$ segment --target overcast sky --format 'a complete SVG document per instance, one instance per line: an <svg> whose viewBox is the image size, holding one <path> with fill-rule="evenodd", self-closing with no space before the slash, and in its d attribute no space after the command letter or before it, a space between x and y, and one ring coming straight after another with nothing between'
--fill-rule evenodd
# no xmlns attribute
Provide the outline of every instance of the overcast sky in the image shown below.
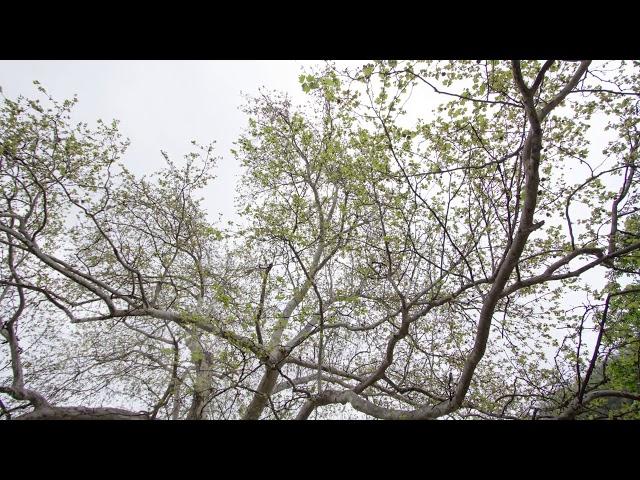
<svg viewBox="0 0 640 480"><path fill-rule="evenodd" d="M254 96L260 87L287 92L297 102L305 98L297 78L303 70L323 63L310 61L0 61L0 85L7 97L14 98L21 94L32 98L38 93L32 81L38 80L55 99L60 100L78 95L79 102L75 108L73 120L93 124L99 118L107 122L113 119L119 119L121 132L132 141L124 162L136 174L151 173L164 165L160 150L165 150L175 161L191 150L191 139L204 144L216 140L216 154L222 157L216 170L217 179L205 193L205 207L213 220L221 213L227 219L233 219L236 179L241 172L229 151L248 120L239 108L244 102L241 92ZM415 106L425 114L433 108L432 97L412 99ZM599 153L606 142L604 137L594 139L594 151ZM595 282L602 282L601 272L594 271L585 276ZM339 63L362 64L367 62L355 61ZM583 296L576 291L574 302Z"/></svg>
<svg viewBox="0 0 640 480"><path fill-rule="evenodd" d="M20 94L31 98L37 94L33 81L38 80L56 100L63 100L77 94L79 102L74 110L74 120L92 124L99 118L107 122L116 119L120 120L120 131L132 141L124 161L137 174L149 173L164 165L160 150L165 150L174 159L179 159L190 150L191 139L206 144L215 139L217 155L222 156L216 171L217 179L206 193L205 206L212 215L222 214L229 219L233 213L234 182L240 171L229 151L248 119L239 109L243 101L241 93L256 94L261 86L287 92L297 100L305 97L297 80L303 69L323 63L308 61L0 61L0 85L7 97L14 98Z"/></svg>

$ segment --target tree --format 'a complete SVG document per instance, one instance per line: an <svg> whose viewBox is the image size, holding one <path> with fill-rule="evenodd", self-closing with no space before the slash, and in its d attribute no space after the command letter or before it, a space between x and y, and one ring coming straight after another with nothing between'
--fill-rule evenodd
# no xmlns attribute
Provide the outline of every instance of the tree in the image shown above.
<svg viewBox="0 0 640 480"><path fill-rule="evenodd" d="M637 283L628 285L622 290L615 280L625 273L638 273L638 258L637 254L621 258L620 267L611 272L611 281L600 295L604 300L604 304L588 305L582 317L591 314L596 317L598 324L598 335L595 347L590 359L585 364L584 375L580 374L581 359L577 356L576 363L578 386L572 395L566 395L571 401L563 401L550 405L547 409L562 408L561 418L640 418L637 399L640 392L640 325L638 315L638 302L640 298L640 287ZM622 245L630 245L638 236L638 215L630 215L626 220L621 241ZM583 322L581 322L578 332L582 334Z"/></svg>
<svg viewBox="0 0 640 480"><path fill-rule="evenodd" d="M2 205L0 215L2 333L7 345L1 406L5 418L378 418L382 419L487 418L582 418L600 402L617 397L630 401L612 415L625 419L637 414L638 389L629 372L638 367L636 318L639 235L637 227L639 66L637 62L483 61L425 62L381 61L344 71L332 65L299 76L309 102L297 106L285 95L265 91L247 102L248 127L232 151L245 170L238 195L242 223L223 227L209 223L198 196L213 178L213 145L199 146L180 163L164 156L167 167L148 177L134 177L120 161L128 143L118 135L117 123L71 126L69 113L75 101L5 100L0 120ZM436 107L430 112L415 98L426 91ZM592 138L607 138L603 152L590 148ZM572 292L581 293L581 315L571 303Z"/></svg>

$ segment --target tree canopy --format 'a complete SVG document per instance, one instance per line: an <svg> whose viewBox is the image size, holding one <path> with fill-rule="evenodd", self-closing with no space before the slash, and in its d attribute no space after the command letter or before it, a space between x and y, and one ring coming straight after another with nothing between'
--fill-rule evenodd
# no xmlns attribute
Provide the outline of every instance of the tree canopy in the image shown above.
<svg viewBox="0 0 640 480"><path fill-rule="evenodd" d="M351 418L404 419L469 418L523 419L640 418L640 216L638 179L640 63L619 61L376 61L348 70L329 63L299 77L307 102L296 105L286 93L263 91L243 105L248 124L231 152L243 169L236 200L241 222L211 223L200 198L215 176L216 146L193 143L193 152L178 161L163 153L164 166L151 175L137 176L129 171L123 158L129 141L119 134L118 123L74 124L71 115L76 99L59 102L38 84L39 98L3 98L0 114L0 413L5 419L278 419Z"/></svg>

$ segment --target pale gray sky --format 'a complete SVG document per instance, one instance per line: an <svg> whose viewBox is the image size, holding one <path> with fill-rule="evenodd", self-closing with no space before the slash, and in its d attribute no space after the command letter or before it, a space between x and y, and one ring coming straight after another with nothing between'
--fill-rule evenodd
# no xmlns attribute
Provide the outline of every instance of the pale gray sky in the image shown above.
<svg viewBox="0 0 640 480"><path fill-rule="evenodd" d="M248 121L239 108L244 102L241 92L254 96L260 87L287 92L297 102L304 102L305 96L297 79L300 73L324 62L318 61L146 61L136 60L114 61L0 61L0 84L6 96L13 98L21 94L32 98L38 93L32 81L38 80L55 99L62 100L77 94L79 101L74 110L74 120L93 124L99 117L105 121L119 119L121 132L132 141L124 162L137 174L150 173L164 165L160 150L166 150L175 161L191 150L191 139L204 144L216 140L216 155L222 157L216 169L217 178L205 193L205 207L214 220L221 212L226 219L234 218L234 199L239 168L229 151ZM428 91L413 92L411 104L418 110L410 113L408 117L427 116L440 99ZM605 136L592 136L594 153L599 153L606 143ZM363 65L366 61L342 61L340 65Z"/></svg>
<svg viewBox="0 0 640 480"><path fill-rule="evenodd" d="M99 117L105 121L119 118L121 131L132 142L124 161L136 174L149 173L163 166L161 148L177 161L190 150L192 139L204 144L216 140L216 155L222 157L216 170L217 179L205 193L205 206L214 220L220 212L228 220L234 217L233 201L236 189L236 179L240 171L229 151L248 119L238 108L244 103L241 92L254 96L260 87L288 92L297 102L305 98L297 78L303 70L322 63L309 61L0 61L0 85L7 97L14 98L21 94L32 98L37 92L32 82L37 79L55 99L62 100L77 94L79 102L75 109L74 120L93 124ZM411 100L422 116L427 116L434 105L428 91ZM592 136L594 154L598 155L606 143L606 135ZM597 269L584 276L595 284L603 282L602 271ZM566 302L579 304L584 295L580 291L567 295ZM578 218L580 205L576 205L572 212ZM578 259L574 264L582 264L585 259ZM366 62L343 62L353 64L361 64Z"/></svg>
<svg viewBox="0 0 640 480"><path fill-rule="evenodd" d="M204 144L216 140L216 154L222 157L216 170L217 178L205 195L205 207L214 217L220 212L227 218L232 218L235 180L240 171L229 151L248 120L239 108L243 101L241 93L256 94L260 87L288 92L296 101L304 96L297 79L303 69L322 62L300 61L131 61L0 61L0 85L7 97L14 98L21 94L28 97L35 97L37 92L32 82L37 79L56 100L63 100L77 94L79 99L73 119L91 124L100 118L106 121L119 119L121 132L132 141L125 162L136 174L149 173L164 165L160 150L165 150L176 161L190 150L192 139Z"/></svg>

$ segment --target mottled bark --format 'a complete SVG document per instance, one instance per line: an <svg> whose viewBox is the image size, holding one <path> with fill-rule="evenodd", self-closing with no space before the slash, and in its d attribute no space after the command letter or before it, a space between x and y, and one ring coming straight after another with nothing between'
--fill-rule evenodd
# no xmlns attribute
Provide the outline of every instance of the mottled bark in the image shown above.
<svg viewBox="0 0 640 480"><path fill-rule="evenodd" d="M79 406L73 407L44 407L38 408L31 412L15 418L17 420L149 420L149 415L145 412L132 412L127 410L115 408L92 408Z"/></svg>

